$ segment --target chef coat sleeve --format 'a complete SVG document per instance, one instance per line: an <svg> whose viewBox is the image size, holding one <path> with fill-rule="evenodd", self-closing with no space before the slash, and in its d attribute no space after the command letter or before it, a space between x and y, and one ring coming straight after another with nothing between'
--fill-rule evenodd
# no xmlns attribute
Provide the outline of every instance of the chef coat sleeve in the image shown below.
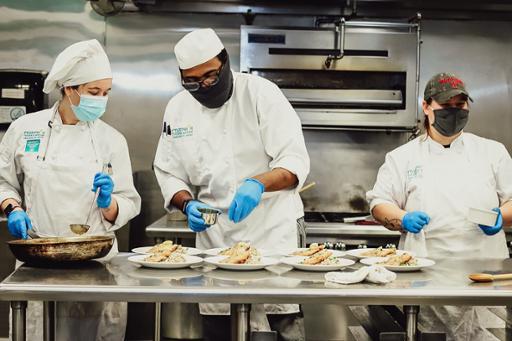
<svg viewBox="0 0 512 341"><path fill-rule="evenodd" d="M170 205L171 201L175 194L183 190L193 193L189 185L190 181L182 162L179 157L175 148L173 148L170 138L163 134L162 134L158 144L154 164L154 169L164 200L164 208L170 212L178 210Z"/></svg>
<svg viewBox="0 0 512 341"><path fill-rule="evenodd" d="M22 174L21 167L19 167L15 157L18 144L19 144L17 130L20 129L16 121L10 125L0 144L0 203L9 198L15 199L20 203L23 201L20 195L21 191L21 185L17 174Z"/></svg>
<svg viewBox="0 0 512 341"><path fill-rule="evenodd" d="M500 206L508 201L512 200L512 160L508 152L503 144L499 143L495 149L496 150L494 160L494 174L496 182L496 188L500 203Z"/></svg>
<svg viewBox="0 0 512 341"><path fill-rule="evenodd" d="M376 182L374 185L373 189L367 192L366 196L370 206L370 213L374 207L380 204L386 203L395 205L404 210L406 200L405 191L405 180L401 174L397 163L394 157L389 152L386 156L384 164L379 169Z"/></svg>
<svg viewBox="0 0 512 341"><path fill-rule="evenodd" d="M117 201L118 207L118 215L113 225L104 220L108 231L113 231L119 229L140 213L141 204L141 200L140 196L136 190L133 181L133 177L131 164L127 142L121 134L118 140L115 144L111 158L111 162L113 173L112 178L114 182L114 190L112 196Z"/></svg>
<svg viewBox="0 0 512 341"><path fill-rule="evenodd" d="M256 105L258 114L260 132L266 152L272 159L269 165L271 169L279 168L283 168L291 172L297 176L298 180L298 184L295 189L296 192L303 186L310 169L310 159L306 148L300 120L297 114L280 89L273 83L267 80L263 80Z"/></svg>

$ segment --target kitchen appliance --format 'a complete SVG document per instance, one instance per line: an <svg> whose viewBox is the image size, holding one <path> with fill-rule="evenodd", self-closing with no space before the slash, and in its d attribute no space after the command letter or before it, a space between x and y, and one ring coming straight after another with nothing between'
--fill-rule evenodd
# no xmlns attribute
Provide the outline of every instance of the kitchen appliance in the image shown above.
<svg viewBox="0 0 512 341"><path fill-rule="evenodd" d="M42 90L47 73L41 71L4 69L0 71L0 125L7 125L18 118L28 113L39 111L47 107L47 97Z"/></svg>
<svg viewBox="0 0 512 341"><path fill-rule="evenodd" d="M314 129L384 130L389 131L412 131L416 129L418 121L418 102L420 43L420 20L411 23L348 21L342 18L326 28L320 24L313 28L304 27L282 28L241 26L240 71L265 77L277 84L296 110L305 128Z"/></svg>

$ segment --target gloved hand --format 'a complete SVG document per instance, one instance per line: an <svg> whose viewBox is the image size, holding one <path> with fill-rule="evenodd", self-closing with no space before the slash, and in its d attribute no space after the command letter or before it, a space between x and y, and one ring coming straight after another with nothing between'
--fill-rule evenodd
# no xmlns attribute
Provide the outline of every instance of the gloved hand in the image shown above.
<svg viewBox="0 0 512 341"><path fill-rule="evenodd" d="M265 190L264 185L259 181L255 179L250 178L245 180L243 184L239 187L235 195L233 200L230 205L228 212L229 219L236 223L237 223L243 220L253 211L256 206L260 203L262 195Z"/></svg>
<svg viewBox="0 0 512 341"><path fill-rule="evenodd" d="M187 203L185 210L188 220L188 225L191 230L195 232L201 232L206 230L211 225L206 224L204 220L201 215L201 212L198 211L199 208L211 208L210 206L201 202L196 200L192 200Z"/></svg>
<svg viewBox="0 0 512 341"><path fill-rule="evenodd" d="M100 188L99 194L97 199L97 203L98 207L103 208L107 208L111 205L112 194L114 187L114 183L112 179L108 174L104 173L97 173L94 178L92 192L96 192L97 188Z"/></svg>
<svg viewBox="0 0 512 341"><path fill-rule="evenodd" d="M27 230L32 228L32 225L30 219L25 211L21 210L14 210L7 216L8 222L8 229L11 235L18 238L27 239Z"/></svg>
<svg viewBox="0 0 512 341"><path fill-rule="evenodd" d="M499 232L502 228L503 222L503 218L501 212L499 208L495 208L492 210L498 213L498 214L495 225L493 226L479 225L479 226L486 235L491 236Z"/></svg>
<svg viewBox="0 0 512 341"><path fill-rule="evenodd" d="M429 223L430 217L426 213L419 211L415 211L409 212L402 218L402 225L403 229L409 232L414 233L418 233L422 230L425 225Z"/></svg>

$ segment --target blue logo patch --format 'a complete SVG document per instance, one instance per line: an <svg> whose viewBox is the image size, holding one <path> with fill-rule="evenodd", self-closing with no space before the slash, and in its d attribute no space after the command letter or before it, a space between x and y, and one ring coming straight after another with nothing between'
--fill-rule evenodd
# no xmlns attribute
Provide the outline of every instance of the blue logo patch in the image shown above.
<svg viewBox="0 0 512 341"><path fill-rule="evenodd" d="M39 151L40 143L41 140L39 139L36 139L32 140L28 140L26 141L25 152L32 153L36 153Z"/></svg>

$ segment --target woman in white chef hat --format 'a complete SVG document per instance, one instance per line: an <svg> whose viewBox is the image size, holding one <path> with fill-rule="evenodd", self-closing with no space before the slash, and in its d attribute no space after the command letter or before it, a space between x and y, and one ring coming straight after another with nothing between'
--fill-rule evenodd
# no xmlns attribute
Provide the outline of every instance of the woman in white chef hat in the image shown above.
<svg viewBox="0 0 512 341"><path fill-rule="evenodd" d="M12 123L0 143L0 203L3 212L7 218L9 231L14 237L26 239L30 228L40 237L58 237L73 236L69 224L89 222L91 235L113 235L115 230L123 226L140 212L140 198L133 185L131 165L126 141L120 133L99 119L104 114L112 84L112 74L108 58L97 39L74 43L59 54L44 84L44 92L49 93L56 89L61 91L62 98L49 109L25 115ZM57 335L59 340L91 340L104 338L107 319L109 340L124 340L126 320L126 303L59 303L57 305ZM42 339L41 306L29 306L27 335L29 340ZM100 189L92 212L88 218L90 206L94 202L96 189ZM117 243L110 254L117 252ZM108 167L112 169L112 175L107 174Z"/></svg>
<svg viewBox="0 0 512 341"><path fill-rule="evenodd" d="M469 110L470 97L463 81L453 74L441 73L430 78L425 88L423 106L426 134L388 153L384 165L380 168L374 188L366 194L373 216L389 229L401 231L400 248L414 252L419 256L437 259L452 258L467 259L484 258L505 259L509 257L503 226L509 226L512 222L512 159L503 144L468 133L463 130L470 117ZM421 307L420 321L440 330L447 331L447 340L486 340L488 333L479 323L475 312L480 309L447 307ZM466 218L470 207L495 211L497 215L495 222L490 226L474 224Z"/></svg>

